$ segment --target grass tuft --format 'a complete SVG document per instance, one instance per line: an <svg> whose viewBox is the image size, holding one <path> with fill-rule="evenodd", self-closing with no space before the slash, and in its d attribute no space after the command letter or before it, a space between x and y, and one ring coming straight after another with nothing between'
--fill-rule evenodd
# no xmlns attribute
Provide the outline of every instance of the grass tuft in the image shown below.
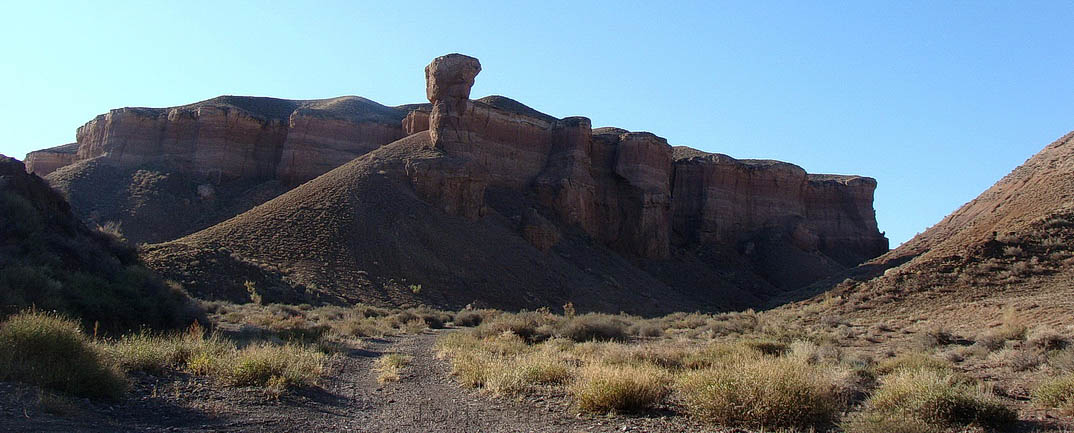
<svg viewBox="0 0 1074 433"><path fill-rule="evenodd" d="M16 380L56 391L83 397L119 398L125 393L127 386L126 377L116 364L108 359L98 346L87 338L80 329L78 322L57 314L28 311L12 316L0 325L0 380Z"/></svg>
<svg viewBox="0 0 1074 433"><path fill-rule="evenodd" d="M615 366L599 364L592 364L581 369L577 378L570 388L570 392L581 410L596 413L621 412L637 412L650 409L664 398L669 392L668 380L664 371L654 367L624 366Z"/></svg>

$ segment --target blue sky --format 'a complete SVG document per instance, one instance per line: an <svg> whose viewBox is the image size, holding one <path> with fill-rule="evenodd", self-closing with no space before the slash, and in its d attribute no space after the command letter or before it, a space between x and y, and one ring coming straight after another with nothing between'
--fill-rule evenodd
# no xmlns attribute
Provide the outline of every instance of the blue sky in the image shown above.
<svg viewBox="0 0 1074 433"><path fill-rule="evenodd" d="M595 124L655 132L672 143L744 158L771 158L797 163L810 172L864 174L878 179L875 205L880 226L897 246L971 199L1044 146L1074 128L1074 32L1074 2L914 2L910 1L822 2L543 2L507 7L504 2L285 2L14 2L5 2L0 31L5 48L0 56L0 153L21 157L28 151L73 141L75 128L107 109L125 106L174 106L227 94L307 99L355 94L389 105L424 101L423 67L435 56L457 51L480 58L484 67L472 95L504 94L557 117L585 115Z"/></svg>

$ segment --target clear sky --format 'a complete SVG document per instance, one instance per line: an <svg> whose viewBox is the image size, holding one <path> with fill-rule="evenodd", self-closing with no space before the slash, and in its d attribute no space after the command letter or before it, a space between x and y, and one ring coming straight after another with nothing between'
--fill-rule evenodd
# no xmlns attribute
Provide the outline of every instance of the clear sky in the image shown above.
<svg viewBox="0 0 1074 433"><path fill-rule="evenodd" d="M573 2L542 1L519 7L504 6L507 2L221 1L49 2L3 1L0 31L4 48L0 55L0 152L21 158L28 151L74 141L75 128L108 109L126 106L175 106L226 94L306 99L358 94L390 106L424 101L423 67L435 56L456 51L478 57L484 65L472 95L503 94L557 117L585 115L595 124L654 132L672 143L744 158L768 158L793 162L814 173L866 174L879 180L875 203L879 225L897 246L984 190L1039 149L1074 128L1074 2L913 1Z"/></svg>

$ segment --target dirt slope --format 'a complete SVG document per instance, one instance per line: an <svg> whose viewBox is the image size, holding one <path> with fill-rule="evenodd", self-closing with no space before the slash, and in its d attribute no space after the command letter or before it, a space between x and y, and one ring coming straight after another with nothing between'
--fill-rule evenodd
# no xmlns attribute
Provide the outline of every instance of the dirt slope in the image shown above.
<svg viewBox="0 0 1074 433"><path fill-rule="evenodd" d="M1074 308L1074 219L1074 133L1070 133L1046 147L979 196L902 246L855 269L844 282L830 281L810 287L813 294L835 285L834 290L804 304L831 303L828 313L849 315L880 320L891 317L928 319L956 327L995 326L1004 309L1013 307L1032 322L1057 324L1067 323Z"/></svg>

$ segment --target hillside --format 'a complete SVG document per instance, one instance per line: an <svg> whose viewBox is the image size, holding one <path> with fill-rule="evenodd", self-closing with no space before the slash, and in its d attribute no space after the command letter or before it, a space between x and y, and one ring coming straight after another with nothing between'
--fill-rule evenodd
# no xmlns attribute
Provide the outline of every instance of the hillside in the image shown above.
<svg viewBox="0 0 1074 433"><path fill-rule="evenodd" d="M141 265L136 251L111 234L89 229L72 213L67 202L36 175L28 174L23 163L0 154L0 282L0 317L31 307L43 310L56 310L79 318L89 327L99 325L102 331L124 331L147 326L168 328L188 325L199 317L197 311L183 291L168 287L155 275Z"/></svg>
<svg viewBox="0 0 1074 433"><path fill-rule="evenodd" d="M819 314L843 315L869 321L926 319L931 323L943 323L956 328L977 329L998 326L1005 312L1012 309L1028 323L1064 324L1074 310L1074 147L1074 133L1070 133L1047 146L975 199L967 203L929 229L894 250L853 270L845 282L829 281L809 288L814 293L835 285L834 290L803 305L824 305Z"/></svg>

